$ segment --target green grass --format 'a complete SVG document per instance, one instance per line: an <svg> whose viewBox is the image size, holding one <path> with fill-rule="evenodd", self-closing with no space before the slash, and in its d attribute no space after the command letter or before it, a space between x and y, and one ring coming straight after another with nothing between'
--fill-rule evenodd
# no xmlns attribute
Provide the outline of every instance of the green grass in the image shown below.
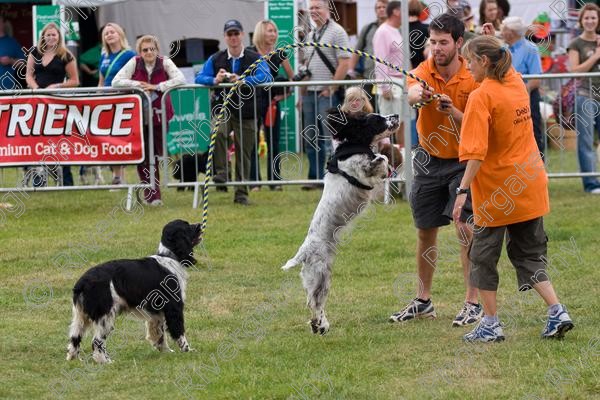
<svg viewBox="0 0 600 400"><path fill-rule="evenodd" d="M467 330L449 327L463 300L462 274L454 250L452 228L443 229L440 236L442 258L434 279L434 300L439 319L398 325L388 324L387 317L413 296L415 232L407 203L374 207L366 217L358 220L337 258L328 308L331 330L324 338L312 335L306 323L309 317L297 269L285 273L279 269L301 244L320 194L287 187L285 191L252 193L252 208L233 207L231 194L211 192L209 225L198 271L191 271L186 306L187 335L195 353L157 354L144 339L143 324L122 316L107 344L115 363L98 367L89 360L65 362L71 287L85 269L109 259L146 256L156 249L163 224L175 218L200 221L200 211L191 209L192 194L166 190L164 207L126 213L119 207L126 191L112 192L31 193L23 202L23 215L8 214L1 229L0 280L2 286L0 329L0 398L13 399L61 398L146 399L319 399L585 399L600 398L599 326L600 300L598 258L599 238L598 198L582 193L580 180L551 181L551 212L546 219L553 281L562 301L567 304L577 327L562 341L544 341L538 338L544 323L545 308L541 300L531 293L517 293L515 275L505 256L501 259L500 316L507 325L505 343L476 346L462 344L461 337ZM569 253L572 237L580 255ZM89 357L90 336L82 344ZM59 266L58 260L70 259L69 265Z"/></svg>

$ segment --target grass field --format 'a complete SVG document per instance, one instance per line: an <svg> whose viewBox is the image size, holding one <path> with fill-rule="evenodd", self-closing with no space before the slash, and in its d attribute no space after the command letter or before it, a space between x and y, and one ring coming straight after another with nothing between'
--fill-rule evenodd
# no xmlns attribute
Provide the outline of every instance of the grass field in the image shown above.
<svg viewBox="0 0 600 400"><path fill-rule="evenodd" d="M200 264L190 275L186 307L187 336L195 352L159 354L144 339L143 324L123 315L107 344L114 364L97 366L89 360L90 336L84 339L85 360L65 362L72 285L87 268L113 258L137 258L155 252L163 225L174 218L200 221L200 211L191 209L191 192L166 191L164 208L136 208L129 214L120 207L127 192L32 193L23 200L23 215L7 214L1 229L0 280L2 285L0 331L0 399L68 398L137 399L516 399L600 399L600 345L599 198L583 194L579 180L560 180L551 182L551 212L545 220L549 243L550 273L561 300L567 305L577 327L562 341L542 341L539 336L545 320L545 306L534 293L517 293L515 275L505 256L501 259L500 316L505 324L506 342L489 345L466 345L460 340L466 329L451 328L451 321L463 302L462 278L451 227L442 230L440 240L441 257L434 281L434 301L439 319L392 326L386 319L415 295L415 234L408 205L400 200L396 205L374 206L345 238L336 262L328 308L331 330L325 337L313 336L306 322L309 316L297 269L284 273L279 269L301 244L320 194L287 187L284 192L263 191L252 195L253 207L234 207L230 194L211 192L209 224L204 249L198 249Z"/></svg>

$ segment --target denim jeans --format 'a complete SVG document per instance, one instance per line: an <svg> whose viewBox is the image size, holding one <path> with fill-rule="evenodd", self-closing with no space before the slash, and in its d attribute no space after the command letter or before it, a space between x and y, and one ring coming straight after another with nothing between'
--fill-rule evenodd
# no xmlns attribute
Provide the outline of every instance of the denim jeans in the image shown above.
<svg viewBox="0 0 600 400"><path fill-rule="evenodd" d="M335 96L329 97L320 97L318 92L309 91L308 94L302 97L303 125L302 135L304 142L304 148L309 160L309 166L308 179L323 179L325 172L325 162L327 155L331 150L331 134L328 128L322 124L322 121L327 119L327 109L338 106L339 102Z"/></svg>
<svg viewBox="0 0 600 400"><path fill-rule="evenodd" d="M584 96L577 95L575 106L575 124L577 135L577 150L579 163L581 172L596 172L596 152L593 145L594 133L600 126L600 102ZM585 191L590 191L596 188L600 188L600 182L597 177L589 177L582 177Z"/></svg>

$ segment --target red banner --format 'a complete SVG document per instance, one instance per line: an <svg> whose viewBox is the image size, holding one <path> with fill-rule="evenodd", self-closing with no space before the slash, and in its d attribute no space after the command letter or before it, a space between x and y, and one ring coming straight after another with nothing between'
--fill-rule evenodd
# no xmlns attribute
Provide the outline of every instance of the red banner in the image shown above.
<svg viewBox="0 0 600 400"><path fill-rule="evenodd" d="M97 97L63 97L43 95L21 95L17 96L0 96L0 165L5 166L28 165L43 163L70 165L90 164L94 165L111 164L138 164L144 159L144 149L142 107L141 97L133 95L116 95Z"/></svg>

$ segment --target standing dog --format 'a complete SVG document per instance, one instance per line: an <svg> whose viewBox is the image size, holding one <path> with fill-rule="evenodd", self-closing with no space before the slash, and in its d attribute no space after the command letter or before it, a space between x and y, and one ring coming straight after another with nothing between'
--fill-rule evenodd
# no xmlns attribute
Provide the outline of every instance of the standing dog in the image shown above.
<svg viewBox="0 0 600 400"><path fill-rule="evenodd" d="M333 139L338 143L334 154L328 164L328 172L325 176L323 194L315 212L306 237L297 254L281 268L286 270L302 263L301 277L307 294L307 304L312 311L311 326L313 333L325 334L330 328L324 309L330 287L331 273L341 229L365 208L373 196L374 188L380 186L388 174L388 159L382 155L375 155L371 148L376 142L389 135L398 127L399 121L397 115L386 116L358 113L347 114L340 111L331 112L327 121L331 127Z"/></svg>
<svg viewBox="0 0 600 400"><path fill-rule="evenodd" d="M87 330L92 326L94 333L92 344L93 358L98 364L111 362L106 350L106 339L114 327L116 316L124 312L130 312L146 320L146 338L158 351L171 351L165 337L165 328L184 353L191 350L185 336L183 313L187 280L186 268L196 263L193 254L193 247L199 243L201 229L199 224L192 225L182 220L174 220L164 227L157 255L135 260L115 260L91 268L78 280L73 289L73 317L69 332L70 342L68 346L67 361L78 357L82 338Z"/></svg>

